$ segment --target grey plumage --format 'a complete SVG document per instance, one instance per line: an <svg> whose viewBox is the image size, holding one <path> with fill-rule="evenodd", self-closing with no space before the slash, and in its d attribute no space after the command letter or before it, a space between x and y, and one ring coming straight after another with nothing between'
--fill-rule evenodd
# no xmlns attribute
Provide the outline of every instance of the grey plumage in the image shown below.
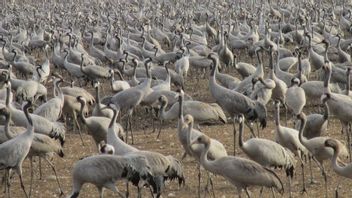
<svg viewBox="0 0 352 198"><path fill-rule="evenodd" d="M65 140L65 135L66 129L63 123L57 122L52 122L48 120L43 117L33 114L31 114L31 115L36 132L39 133L44 134L48 136L53 138L60 139L61 143L63 144ZM10 101L12 101L11 84L10 82L7 82L7 92L6 105L10 110L12 114L12 121L13 121L15 125L19 126L23 126L23 127L27 125L25 114L20 110L15 109L11 103L10 105Z"/></svg>
<svg viewBox="0 0 352 198"><path fill-rule="evenodd" d="M34 128L33 123L31 117L28 112L28 108L31 106L31 102L26 102L28 103L24 106L24 110L27 121L27 128L25 132L1 144L0 145L0 170L7 169L7 176L10 177L10 169L14 169L19 176L20 180L21 186L27 198L29 198L25 190L22 179L22 164L29 151L32 144L33 139L34 135Z"/></svg>
<svg viewBox="0 0 352 198"><path fill-rule="evenodd" d="M135 173L137 172L144 177L150 176L150 172L147 167L149 166L147 160L142 156L120 156L103 154L103 155L90 156L79 161L75 164L72 173L73 183L72 192L70 198L77 198L82 187L86 183L91 183L95 185L98 189L101 198L103 195L103 188L107 188L118 194L122 197L124 197L117 188L115 184L117 181L125 179L132 180ZM139 168L142 167L143 169Z"/></svg>
<svg viewBox="0 0 352 198"><path fill-rule="evenodd" d="M242 189L245 189L248 195L247 187L251 186L262 186L270 188L275 188L282 194L284 191L283 185L279 177L272 171L263 167L259 164L253 161L239 157L229 156L223 157L219 159L213 161L209 161L206 157L211 144L210 140L207 136L203 135L193 141L191 145L196 144L203 144L204 146L202 152L201 159L201 163L204 168L212 173L220 175L227 179L232 184L236 186L239 196L241 193Z"/></svg>

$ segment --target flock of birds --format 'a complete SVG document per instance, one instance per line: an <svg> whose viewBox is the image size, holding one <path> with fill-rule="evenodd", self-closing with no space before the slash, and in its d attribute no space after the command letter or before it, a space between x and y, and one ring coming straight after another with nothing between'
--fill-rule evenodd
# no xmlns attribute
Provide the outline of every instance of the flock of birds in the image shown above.
<svg viewBox="0 0 352 198"><path fill-rule="evenodd" d="M122 197L129 197L129 183L136 187L141 198L143 188L149 188L153 197L160 197L167 180L177 180L180 186L186 182L182 162L187 155L193 157L198 163L198 197L201 191L200 172L202 166L208 173L208 184L213 185L212 174L221 176L235 186L239 196L244 192L251 197L248 187L257 186L270 188L274 197L276 192L283 194L285 185L275 169L284 169L289 183L288 196L292 197L291 183L298 161L302 172L302 192L306 192L305 165L309 162L311 179L313 183L311 160L320 168L325 184L325 196L328 197L327 173L323 163L327 161L338 175L352 179L352 165L345 162L351 155L352 96L350 92L351 56L352 39L347 37L352 33L351 5L349 1L300 0L296 1L214 1L193 0L177 1L173 0L81 1L29 1L3 0L0 17L0 44L2 48L0 55L0 116L0 169L3 175L2 184L5 196L11 197L11 180L14 174L18 174L23 193L27 198L32 196L33 174L33 158L38 157L45 160L54 171L61 197L64 193L52 159L55 154L64 158L65 135L71 125L79 131L82 145L86 146L82 133L85 129L95 142L98 153L78 160L72 169L72 192L68 197L77 198L84 183L95 184L101 198L106 187ZM177 121L177 141L184 150L183 159L153 151L137 149L133 144L142 140L134 139L134 112L136 108L145 108L155 130L154 119L160 120L157 138L162 135L161 131L164 121ZM199 124L233 122L234 154L230 155L221 142L204 134L200 129ZM196 81L208 79L208 90L214 103L209 103L193 99L187 89L192 78ZM264 139L260 131L268 125L268 108L273 108L276 140ZM340 121L346 142L328 135L328 122L332 118ZM22 165L27 157L31 162L31 179L29 191L25 187L22 176ZM126 181L126 193L121 193L115 183L121 180ZM305 114L306 109L318 106L321 113ZM251 139L243 140L245 124L249 128ZM280 108L286 109L285 123L281 125ZM100 89L112 89L100 99ZM245 62L248 56L254 58L255 65ZM239 157L236 148L240 148L247 158ZM53 96L49 98L48 87L53 84ZM94 87L95 95L88 92L87 87ZM288 126L288 120L293 120L294 126ZM64 87L63 83L71 84Z"/></svg>

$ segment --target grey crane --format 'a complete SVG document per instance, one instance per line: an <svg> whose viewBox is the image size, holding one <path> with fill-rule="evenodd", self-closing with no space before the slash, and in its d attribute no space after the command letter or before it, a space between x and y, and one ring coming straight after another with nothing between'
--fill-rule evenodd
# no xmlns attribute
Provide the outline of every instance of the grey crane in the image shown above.
<svg viewBox="0 0 352 198"><path fill-rule="evenodd" d="M73 86L73 80L71 83L71 86L63 87L61 89L63 93L63 94L75 97L76 99L79 96L81 96L87 100L88 104L93 105L95 103L95 99L93 95L89 93L86 89L79 87Z"/></svg>
<svg viewBox="0 0 352 198"><path fill-rule="evenodd" d="M287 126L287 115L286 96L287 88L288 88L285 82L277 77L276 74L274 66L273 57L273 52L271 47L270 46L269 51L270 56L269 63L270 71L268 77L274 81L275 82L275 86L272 91L272 97L271 95L272 100L276 101L276 100L280 101L283 105L285 109L286 113L285 120Z"/></svg>
<svg viewBox="0 0 352 198"><path fill-rule="evenodd" d="M111 109L107 108L107 106L101 103L100 98L99 90L100 88L100 82L95 82L94 85L96 93L95 101L96 101L94 108L92 112L92 116L95 116L106 117L111 119L113 115L113 113Z"/></svg>
<svg viewBox="0 0 352 198"><path fill-rule="evenodd" d="M109 189L116 193L121 197L125 197L117 188L115 184L118 180L125 180L132 181L135 174L137 174L144 178L150 177L150 172L147 167L149 166L147 161L145 157L139 156L120 156L105 154L100 155L96 155L88 157L78 161L74 166L72 172L73 183L72 192L69 196L71 198L77 198L83 185L86 183L91 183L96 186L99 192L100 198L103 198L103 192L104 188Z"/></svg>
<svg viewBox="0 0 352 198"><path fill-rule="evenodd" d="M86 125L90 135L91 135L94 140L96 144L96 147L103 139L105 142L110 120L110 119L105 117L91 116L87 118L84 116L83 111L86 105L86 101L83 97L79 96L75 99L77 99L77 101L81 103L80 115L80 119L81 119L83 124ZM122 137L124 134L123 129L121 125L116 125L115 129L119 137Z"/></svg>
<svg viewBox="0 0 352 198"><path fill-rule="evenodd" d="M248 96L251 94L252 90L252 88L251 83L253 78L265 77L264 76L264 70L262 60L260 57L259 50L260 52L261 48L257 48L255 52L256 52L256 54L258 62L256 70L253 74L244 79L238 84L234 90L238 92Z"/></svg>
<svg viewBox="0 0 352 198"><path fill-rule="evenodd" d="M256 78L258 79L254 78L252 79L253 89L253 90L250 96L251 99L258 101L265 105L268 103L271 98L272 94L272 90L276 87L276 82L270 79L265 79L265 80L261 77ZM259 82L259 83L256 82L260 81Z"/></svg>
<svg viewBox="0 0 352 198"><path fill-rule="evenodd" d="M308 150L303 146L299 140L299 131L296 130L292 128L286 127L281 126L280 121L280 101L276 100L278 101L275 101L275 118L276 142L277 142L284 147L287 148L298 157L301 163L302 175L302 192L306 192L305 179L304 168L304 164L301 157L309 155L308 154Z"/></svg>
<svg viewBox="0 0 352 198"><path fill-rule="evenodd" d="M326 102L332 115L336 116L340 121L342 125L342 129L347 131L346 132L348 143L347 142L349 153L350 154L351 154L351 150L350 145L351 141L350 133L348 129L349 128L348 126L352 119L352 114L351 110L352 106L352 99L348 96L343 94L331 93L331 91L329 88L330 80L332 71L331 68L331 64L332 63L327 60L326 59L325 63L322 68L324 71L324 87L323 92L322 99L326 100ZM326 99L323 98L325 97Z"/></svg>
<svg viewBox="0 0 352 198"><path fill-rule="evenodd" d="M105 67L94 65L89 65L83 66L84 59L84 55L82 52L81 57L80 71L92 82L96 82L101 79L106 79L111 78L111 73L110 71L111 69Z"/></svg>
<svg viewBox="0 0 352 198"><path fill-rule="evenodd" d="M242 94L232 90L225 88L217 84L215 77L218 65L218 60L212 53L208 56L213 62L213 66L209 82L209 86L211 94L218 104L226 111L232 116L237 115L241 113L244 114L249 121L254 121L258 119L262 128L266 127L266 119L267 115L266 108L262 103L253 100L249 98ZM236 142L236 131L234 126L234 152L235 154ZM255 136L252 130L253 136Z"/></svg>
<svg viewBox="0 0 352 198"><path fill-rule="evenodd" d="M295 77L291 81L291 86L287 89L286 96L286 102L287 106L291 111L294 115L298 115L303 109L306 103L306 99L304 90L300 87L300 79Z"/></svg>
<svg viewBox="0 0 352 198"><path fill-rule="evenodd" d="M275 168L280 167L285 169L289 182L289 189L290 197L292 197L291 184L291 179L293 176L296 161L295 160L292 152L279 144L273 141L267 139L259 138L252 138L243 143L244 120L244 116L241 114L236 118L239 123L239 146L246 155L251 159L263 166L268 168L273 167Z"/></svg>
<svg viewBox="0 0 352 198"><path fill-rule="evenodd" d="M60 140L61 144L64 144L66 128L65 128L64 124L63 124L59 122L52 122L41 116L35 114L31 114L31 117L33 121L33 123L37 133L45 134L46 135L50 137L55 138ZM10 82L5 82L5 85L7 88L6 107L8 107L12 114L12 119L11 119L14 123L15 125L19 126L23 126L23 127L27 125L26 118L24 112L15 108L11 103L10 105L10 101L12 101L11 84Z"/></svg>
<svg viewBox="0 0 352 198"><path fill-rule="evenodd" d="M334 139L329 139L324 142L325 146L328 147L332 148L334 150L334 154L331 160L331 163L334 171L339 175L347 178L352 179L352 164L350 163L346 165L340 166L338 163L338 156L340 155L341 149L339 142ZM336 193L335 195L338 196L338 185L337 184Z"/></svg>
<svg viewBox="0 0 352 198"><path fill-rule="evenodd" d="M126 90L120 92L114 95L111 99L111 100L115 105L120 107L122 111L123 110L126 109L128 115L126 123L127 123L126 129L127 127L126 134L126 140L127 142L128 129L131 133L132 143L134 142L133 138L132 125L132 119L133 109L141 103L143 99L146 95L149 88L150 88L151 82L151 78L149 72L149 64L152 60L153 59L149 58L145 61L145 69L148 79L139 85Z"/></svg>
<svg viewBox="0 0 352 198"><path fill-rule="evenodd" d="M195 140L190 145L199 144L203 145L200 161L202 166L207 170L215 174L221 175L237 188L238 194L241 198L241 192L244 188L249 198L250 196L247 188L250 186L261 186L271 188L272 190L275 188L282 194L284 190L283 185L279 177L272 171L263 167L259 164L251 160L239 157L231 156L227 156L211 161L207 159L207 155L211 144L210 138L205 135L201 135Z"/></svg>
<svg viewBox="0 0 352 198"><path fill-rule="evenodd" d="M129 83L126 81L124 79L120 71L118 69L116 72L120 78L120 80L115 80L114 75L115 72L113 70L109 70L111 71L111 79L110 84L112 91L116 93L127 89L131 87Z"/></svg>
<svg viewBox="0 0 352 198"><path fill-rule="evenodd" d="M27 101L23 108L24 113L27 120L27 128L25 132L1 144L0 145L0 151L1 155L0 164L0 170L5 169L8 177L10 177L10 173L13 168L19 176L22 190L23 189L24 193L27 198L29 197L26 191L23 183L22 174L22 164L25 158L29 152L33 140L34 134L34 126L30 114L28 113L28 109L31 105L31 101ZM10 186L8 186L8 195L10 195ZM9 181L7 185L10 185Z"/></svg>
<svg viewBox="0 0 352 198"><path fill-rule="evenodd" d="M37 133L34 133L34 135L30 150L27 156L28 157L30 158L31 170L31 180L30 184L29 197L31 196L33 180L33 157L37 156L46 160L53 170L60 190L60 195L63 195L63 191L61 187L61 185L58 179L56 170L54 165L50 160L49 158L53 156L54 152L55 153L61 157L65 156L64 155L62 146L56 141L45 135ZM11 113L7 107L3 107L5 108L0 109L0 115L6 116L5 117L5 122L4 131L6 135L9 140L12 139L18 135L23 133L24 130L25 132L25 128L21 127L16 127L15 129L15 133L13 133L14 130L12 126L10 130L10 127ZM19 128L23 130L19 132L18 133ZM40 177L41 175L41 166L40 168Z"/></svg>
<svg viewBox="0 0 352 198"><path fill-rule="evenodd" d="M193 128L194 122L193 116L189 114L180 119L184 119L184 127L183 125L181 129L177 129L183 134L179 134L179 137L180 141L183 136L186 136L186 142L182 142L180 143L184 146L185 152L185 154L187 154L195 158L198 163L198 195L200 198L200 186L201 174L200 165L201 167L200 161L202 146L198 145L191 145L191 142L195 140L195 139L200 136L204 134L203 133ZM209 150L209 152L207 156L210 160L215 160L225 156L227 156L227 152L223 144L218 141L214 139L210 139L210 140L212 144ZM210 182L211 185L213 185L210 176L208 175ZM180 109L184 109L181 106Z"/></svg>
<svg viewBox="0 0 352 198"><path fill-rule="evenodd" d="M253 65L248 63L242 62L237 62L238 57L236 56L238 55L234 54L234 63L233 65L234 67L237 71L242 77L242 79L244 79L249 76L253 74L254 72L255 74L256 69Z"/></svg>
<svg viewBox="0 0 352 198"><path fill-rule="evenodd" d="M148 162L151 168L150 170L152 175L153 175L157 186L153 186L153 193L158 194L155 196L159 197L165 180L166 179L172 179L177 178L180 184L184 182L183 169L181 163L172 156L165 156L161 154L156 152L140 150L134 147L129 145L121 140L116 134L116 120L119 109L119 107L112 104L109 106L114 110L114 115L110 122L107 135L107 143L113 146L115 151L115 155L132 156L144 156Z"/></svg>
<svg viewBox="0 0 352 198"><path fill-rule="evenodd" d="M321 136L321 134L325 133L327 130L328 121L329 117L329 107L327 104L328 97L325 96L327 95L323 95L322 98L323 98L322 102L324 106L324 112L325 113L321 114L314 113L307 116L307 120L306 125L303 132L304 137L306 137L308 139ZM297 122L295 126L296 129L298 130L300 127L301 122Z"/></svg>
<svg viewBox="0 0 352 198"><path fill-rule="evenodd" d="M333 156L333 149L331 148L325 147L325 141L329 139L329 137L317 137L310 139L305 138L303 135L303 129L305 128L306 122L306 116L302 111L297 117L301 122L301 126L299 132L299 140L307 149L314 158L313 158L317 163L322 172L325 184L325 197L328 197L327 186L327 177L325 169L323 163L326 160L330 160ZM341 158L348 156L348 152L346 148L342 143L338 141L338 144L341 145L341 151L343 151L344 152L339 153Z"/></svg>
<svg viewBox="0 0 352 198"><path fill-rule="evenodd" d="M189 114L193 116L196 121L200 122L221 121L222 123L226 123L227 119L222 109L218 104L214 103L207 103L199 101L194 101L188 100L190 101L185 101L182 103L184 110L184 114ZM161 123L161 125L164 120L172 120L176 119L178 115L179 107L180 103L176 103L171 106L167 111L165 110L168 105L168 101L166 97L162 95L162 96L159 97L159 101L161 105L159 112ZM157 138L159 138L161 129L160 125L159 132Z"/></svg>
<svg viewBox="0 0 352 198"><path fill-rule="evenodd" d="M60 118L62 113L62 109L64 105L64 96L62 92L60 87L60 83L64 81L63 80L59 78L57 78L53 81L54 87L53 91L55 97L49 100L45 103L44 103L37 108L35 110L33 113L34 114L44 117L50 121L55 122Z"/></svg>

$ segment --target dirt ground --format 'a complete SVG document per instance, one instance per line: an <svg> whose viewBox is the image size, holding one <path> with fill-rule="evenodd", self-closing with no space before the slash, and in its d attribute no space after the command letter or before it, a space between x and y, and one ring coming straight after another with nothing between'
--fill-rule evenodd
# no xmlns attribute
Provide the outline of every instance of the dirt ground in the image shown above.
<svg viewBox="0 0 352 198"><path fill-rule="evenodd" d="M162 134L159 140L156 139L156 133L151 133L152 129L149 118L145 114L144 109L138 108L135 114L133 122L134 123L135 147L142 149L159 152L166 155L170 154L180 159L183 153L183 149L178 141L177 134L176 121L168 122L163 126ZM72 187L71 171L73 166L80 158L97 154L97 150L91 137L87 134L85 130L84 135L85 146L82 145L77 131L68 130L66 141L64 148L65 155L62 159L57 156L54 157L53 161L56 167L62 187L66 197L71 193ZM179 187L176 182L171 182L167 184L162 196L165 197L176 197L183 198L198 197L197 188L198 184L197 177L197 164L191 157L187 157L183 162L186 185ZM314 178L319 183L313 184L309 183L310 179L308 163L305 168L307 188L307 193L301 194L302 181L301 178L301 168L299 163L296 164L295 175L292 182L293 197L324 197L324 182L318 167L313 162L313 172ZM59 197L59 190L53 172L49 166L43 160L43 177L39 181L39 174L38 161L36 158L35 169L34 187L32 195L33 198L38 198ZM201 126L201 130L211 137L217 139L224 144L229 154L233 155L233 129L231 120L228 124L222 125ZM339 197L352 197L352 190L347 186L351 186L351 181L336 175L332 169L329 160L325 164L328 177L328 197L334 197L337 184L340 184L339 193ZM186 81L185 91L197 100L213 102L208 89L208 79L200 79L199 82L193 78L197 74L193 73ZM220 176L213 176L215 197L223 198L228 197L237 197L237 192L233 185ZM268 108L268 127L260 131L261 136L273 140L275 136L274 130L273 106L271 103ZM345 139L341 132L341 127L339 122L332 118L330 120L328 134L323 135L334 137L343 140ZM98 191L92 184L86 184L81 191L80 197L85 198L91 198L98 197ZM19 180L16 174L12 180L12 185L11 190L12 196L20 198L24 196L19 184ZM25 160L23 167L24 173L24 182L28 193L30 178L29 160ZM276 170L285 185L285 192L281 197L289 197L288 190L288 181L283 170ZM202 197L212 195L207 193L204 189L207 179L206 172L202 169ZM259 197L259 187L250 187L252 197ZM120 181L117 184L120 191L124 193L126 189L124 182ZM107 87L108 83L105 81L105 88L101 97L111 94ZM271 190L265 189L262 197L272 197ZM104 194L107 197L119 197L107 189ZM148 189L143 189L143 197L151 197ZM306 114L314 112L312 106L305 109ZM132 191L131 197L136 197L136 189L130 188ZM237 155L245 157L241 150L237 148ZM245 140L249 135L249 130L245 127ZM289 126L294 125L290 121ZM1 192L0 197L5 196Z"/></svg>

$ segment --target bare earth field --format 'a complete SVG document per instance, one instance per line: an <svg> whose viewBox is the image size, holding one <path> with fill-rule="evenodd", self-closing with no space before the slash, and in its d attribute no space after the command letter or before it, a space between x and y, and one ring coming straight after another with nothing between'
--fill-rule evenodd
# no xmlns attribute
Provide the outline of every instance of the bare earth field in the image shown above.
<svg viewBox="0 0 352 198"><path fill-rule="evenodd" d="M135 114L133 122L134 123L135 145L137 148L159 152L166 155L170 154L180 159L183 153L183 149L178 141L176 125L176 121L166 123L163 127L162 134L160 140L156 140L157 133L151 133L152 129L150 119L145 113L144 108L138 108ZM74 163L83 157L97 154L97 150L92 139L83 128L84 134L85 147L82 145L77 131L68 130L66 138L66 142L64 147L65 157L62 159L57 156L53 159L66 197L71 193L71 171ZM186 178L186 185L179 187L176 181L168 183L162 197L175 197L184 198L197 197L197 188L198 184L197 175L197 164L192 158L188 157L183 161L184 169L184 174ZM293 197L324 197L324 182L319 170L315 163L313 163L313 175L318 184L310 184L308 162L305 168L307 188L307 193L301 195L301 168L299 163L297 163L294 177L292 183ZM32 195L35 198L42 198L59 197L59 190L53 172L46 162L42 160L43 172L43 178L39 181L39 174L38 161L36 158L35 167L34 189ZM232 120L228 124L222 125L201 126L201 130L211 137L217 139L224 144L229 154L233 154L233 133ZM335 197L335 189L338 183L340 184L339 197L352 197L351 181L336 175L331 167L330 162L326 162L325 166L327 170L329 197ZM194 99L210 102L213 102L208 89L208 79L202 79L198 82L193 78L196 74L193 72L186 82L186 93L190 94ZM219 176L213 177L215 193L215 197L237 197L237 192L235 188L223 178ZM269 115L268 120L268 127L260 131L260 136L273 140L275 136L274 130L273 105L270 103L268 110ZM341 127L339 122L332 118L329 123L329 127L328 134L323 135L334 137L344 141L345 136L341 134ZM85 198L91 198L98 197L98 190L92 185L86 184L81 191L80 197ZM19 180L16 174L12 181L12 185L11 190L12 196L20 198L24 196L19 184ZM27 190L29 189L30 177L29 160L25 160L23 168L24 172L24 182ZM281 197L289 197L288 190L288 181L283 170L276 170L285 185L285 194ZM206 172L202 169L202 196L211 197L211 194L206 194L204 188L207 179ZM251 187L252 197L259 197L259 187ZM124 182L119 181L117 184L120 191L125 192L126 188ZM111 94L105 81L104 90L101 94L103 96ZM262 197L272 197L271 190L265 189ZM107 189L104 194L107 197L119 197ZM311 112L316 112L317 108L309 107L304 110L307 115ZM143 189L143 197L151 197L148 189ZM249 136L249 129L245 127L245 141ZM131 187L132 191L131 197L136 197L136 189ZM242 151L237 147L238 155L245 157ZM294 125L290 121L289 126ZM1 192L0 197L5 196ZM285 118L283 113L281 119ZM91 87L88 88L93 91Z"/></svg>

